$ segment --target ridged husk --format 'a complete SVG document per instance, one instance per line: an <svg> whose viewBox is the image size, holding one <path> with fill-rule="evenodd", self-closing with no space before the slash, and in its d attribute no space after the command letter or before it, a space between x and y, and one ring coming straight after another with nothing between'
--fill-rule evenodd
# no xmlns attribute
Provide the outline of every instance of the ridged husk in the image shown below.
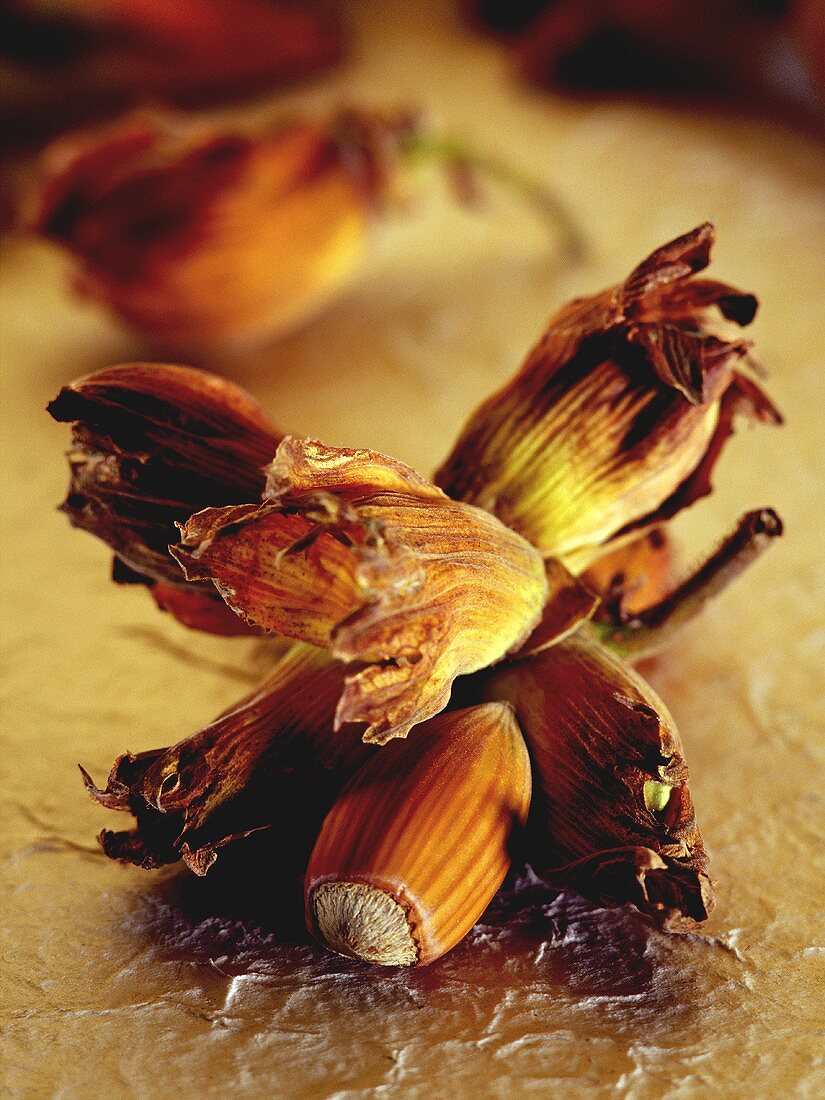
<svg viewBox="0 0 825 1100"><path fill-rule="evenodd" d="M667 929L683 928L705 919L713 906L713 890L707 871L707 856L696 822L689 790L689 775L680 738L663 703L634 671L580 632L538 655L489 674L483 694L488 698L508 700L514 707L532 756L536 783L528 842L528 859L556 885L572 887L592 899L612 906L631 902Z"/></svg>
<svg viewBox="0 0 825 1100"><path fill-rule="evenodd" d="M369 451L354 451L286 438L269 470L263 505L206 510L192 517L182 529L181 543L172 550L190 580L212 580L228 605L252 625L328 648L335 658L367 666L348 676L337 714L337 722L366 722L366 739L381 742L406 734L412 726L433 716L446 705L454 678L491 665L522 644L539 621L549 587L542 559L526 541L485 512L453 501L403 463Z"/></svg>
<svg viewBox="0 0 825 1100"><path fill-rule="evenodd" d="M322 650L296 643L259 688L200 731L169 747L119 757L104 789L98 789L84 771L87 788L95 800L109 809L130 812L136 819L136 829L124 832L104 831L99 838L107 856L151 869L181 859L197 874L206 874L223 847L262 829L284 832L283 854L289 863L302 867L324 815L346 779L375 752L361 741L362 727L333 728L335 709L343 685L344 669Z"/></svg>
<svg viewBox="0 0 825 1100"><path fill-rule="evenodd" d="M708 265L714 233L707 223L653 252L623 283L592 297L575 300L553 315L545 333L515 377L483 403L472 416L435 480L452 497L486 508L531 541L543 554L562 558L575 572L587 566L607 543L641 526L655 525L710 490L709 473L731 426L726 420L720 440L720 401L736 382L740 398L731 409L765 421L777 421L780 416L754 383L739 374L748 357L749 342L717 337L708 322L710 307L741 326L750 323L756 311L756 298L723 284L691 277Z"/></svg>
<svg viewBox="0 0 825 1100"><path fill-rule="evenodd" d="M72 444L68 455L71 472L69 491L62 508L72 524L101 538L117 554L116 581L163 585L157 601L187 624L222 633L248 631L240 619L226 611L211 585L190 586L167 549L177 536L176 525L207 505L239 503L259 499L264 485L263 467L270 461L282 436L261 408L245 391L218 376L186 367L145 362L116 366L79 379L62 389L48 407L55 420L72 423ZM168 594L168 585L181 590L175 595Z"/></svg>

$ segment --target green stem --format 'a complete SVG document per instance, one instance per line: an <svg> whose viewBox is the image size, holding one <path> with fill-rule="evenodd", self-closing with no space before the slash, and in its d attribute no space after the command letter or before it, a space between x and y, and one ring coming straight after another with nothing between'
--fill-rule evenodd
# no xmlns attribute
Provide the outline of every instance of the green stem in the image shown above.
<svg viewBox="0 0 825 1100"><path fill-rule="evenodd" d="M511 164L487 153L479 151L452 136L418 132L404 137L401 144L401 154L405 161L412 164L434 161L472 169L503 185L522 197L539 212L541 216L557 226L562 235L565 251L571 260L580 261L587 253L584 237L566 205L552 190L534 178L524 174Z"/></svg>

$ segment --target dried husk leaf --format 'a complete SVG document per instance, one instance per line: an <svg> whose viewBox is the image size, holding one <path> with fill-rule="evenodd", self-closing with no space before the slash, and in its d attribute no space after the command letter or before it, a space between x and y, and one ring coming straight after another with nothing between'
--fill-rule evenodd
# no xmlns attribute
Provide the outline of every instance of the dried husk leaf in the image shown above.
<svg viewBox="0 0 825 1100"><path fill-rule="evenodd" d="M247 343L288 329L317 310L349 280L364 255L369 224L378 195L364 189L382 183L378 173L365 173L362 151L342 148L334 123L294 122L273 133L257 136L211 128L182 116L138 113L102 131L60 139L45 155L41 188L32 205L31 224L35 231L69 251L78 263L77 289L103 303L160 347L181 350Z"/></svg>
<svg viewBox="0 0 825 1100"><path fill-rule="evenodd" d="M136 362L110 368L80 379L63 388L48 408L55 420L72 422L71 483L63 508L73 525L98 536L114 550L121 565L115 569L115 580L166 585L156 597L162 603L170 585L188 590L162 604L188 624L211 630L208 622L224 624L219 633L232 632L231 623L215 597L213 586L189 587L167 548L177 537L176 525L204 507L259 499L264 483L263 467L271 460L281 436L258 404L240 388L216 376L187 367ZM210 614L206 600L216 605Z"/></svg>
<svg viewBox="0 0 825 1100"><path fill-rule="evenodd" d="M662 525L683 508L711 492L711 475L716 462L733 429L735 417L742 413L755 422L779 423L778 413L765 396L747 377L736 375L721 399L718 423L705 454L698 466L676 492L654 513L628 525L611 539L607 554L601 555L585 572L580 582L599 593L601 601L592 622L597 636L615 652L631 659L642 659L665 647L680 630L700 613L703 607L746 569L783 533L783 523L773 508L754 509L741 517L735 528L716 549L685 576L677 577L672 569L666 531Z"/></svg>
<svg viewBox="0 0 825 1100"><path fill-rule="evenodd" d="M191 584L186 588L157 581L147 586L159 610L166 612L187 628L227 637L244 636L259 633L230 609L218 596L213 588Z"/></svg>
<svg viewBox="0 0 825 1100"><path fill-rule="evenodd" d="M456 945L477 921L505 877L514 840L527 818L531 792L530 760L511 708L496 702L442 714L421 726L409 740L390 744L376 753L340 792L321 829L307 868L305 895L308 928L336 952L385 965L423 965L434 961Z"/></svg>
<svg viewBox="0 0 825 1100"><path fill-rule="evenodd" d="M548 591L543 560L527 542L485 512L453 501L403 463L369 451L354 451L288 437L280 446L270 469L263 505L204 510L183 525L181 543L172 550L190 580L212 580L229 606L253 625L328 648L335 658L368 666L347 677L336 721L367 723L366 739L381 742L406 734L412 726L433 716L446 705L454 678L490 665L521 645L538 622Z"/></svg>
<svg viewBox="0 0 825 1100"><path fill-rule="evenodd" d="M293 646L261 686L206 727L173 746L133 755L129 752L116 761L104 790L98 790L84 771L88 791L103 807L133 813L138 827L128 832L104 831L99 838L106 855L151 869L181 859L198 875L205 875L225 846L262 829L283 830L285 855L292 864L306 858L320 823L346 779L374 752L362 742L360 726L333 730L336 704L343 686L344 669L323 651L300 643Z"/></svg>
<svg viewBox="0 0 825 1100"><path fill-rule="evenodd" d="M681 741L664 704L634 671L580 632L536 656L487 674L484 697L509 701L514 707L533 759L535 784L527 858L556 885L570 886L599 903L617 905L631 902L667 929L677 929L705 919L713 906L713 890L707 874L707 857L695 819Z"/></svg>
<svg viewBox="0 0 825 1100"><path fill-rule="evenodd" d="M731 427L726 418L720 441L720 402L735 381L739 389L731 410L775 422L780 416L755 384L739 373L746 363L749 343L721 339L710 330L708 310L713 306L728 320L747 325L756 311L756 298L720 283L689 278L708 264L714 229L708 223L651 254L622 284L589 298L576 299L559 311L517 375L476 410L435 480L452 497L486 508L531 541L545 555L560 558L576 573L588 566L607 542L631 529L661 521L703 494L696 488L681 490L701 468L704 493L708 491L710 470Z"/></svg>

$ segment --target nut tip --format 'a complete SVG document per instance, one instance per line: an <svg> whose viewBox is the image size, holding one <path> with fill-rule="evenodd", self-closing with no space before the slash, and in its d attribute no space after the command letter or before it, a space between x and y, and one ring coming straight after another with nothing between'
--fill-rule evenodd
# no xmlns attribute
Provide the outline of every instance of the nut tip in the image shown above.
<svg viewBox="0 0 825 1100"><path fill-rule="evenodd" d="M368 884L344 881L333 881L320 884L314 892L311 902L312 919L318 935L335 953L373 963L390 966L412 966L418 961L419 954L406 912L402 905L385 890Z"/></svg>

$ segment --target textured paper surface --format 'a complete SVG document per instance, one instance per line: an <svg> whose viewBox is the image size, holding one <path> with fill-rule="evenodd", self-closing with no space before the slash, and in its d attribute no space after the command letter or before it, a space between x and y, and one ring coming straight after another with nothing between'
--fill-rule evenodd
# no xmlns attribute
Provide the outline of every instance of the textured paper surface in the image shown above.
<svg viewBox="0 0 825 1100"><path fill-rule="evenodd" d="M210 719L263 675L272 657L265 643L197 637L157 613L145 593L110 585L106 549L70 527L54 509L64 491L67 428L49 422L43 407L61 384L96 367L151 354L133 337L67 293L64 261L46 246L9 240L3 256L3 640L5 649L2 772L4 1082L12 1096L594 1097L818 1096L825 1091L823 834L823 492L825 157L811 142L761 122L610 103L561 103L515 83L493 46L470 38L436 7L360 4L354 61L337 77L288 101L315 109L357 99L430 105L453 128L553 181L588 231L593 254L578 270L560 267L550 236L515 200L496 191L477 213L456 209L440 184L391 221L352 292L311 325L275 347L218 364L265 403L283 427L334 443L383 449L427 472L443 457L463 418L483 395L516 367L552 309L569 296L614 282L655 245L709 217L719 228L713 275L759 293L764 306L752 330L788 426L739 434L719 466L716 493L677 525L697 557L748 507L774 505L787 521L787 535L647 672L679 723L693 775L692 789L719 888L719 906L704 935L678 938L654 932L633 912L603 912L525 881L500 899L456 952L421 972L381 972L331 957L309 942L301 926L297 886L272 867L244 880L229 866L201 881L178 870L152 874L107 863L94 847L95 832L116 822L85 798L75 763L102 779L115 755L171 742Z"/></svg>

